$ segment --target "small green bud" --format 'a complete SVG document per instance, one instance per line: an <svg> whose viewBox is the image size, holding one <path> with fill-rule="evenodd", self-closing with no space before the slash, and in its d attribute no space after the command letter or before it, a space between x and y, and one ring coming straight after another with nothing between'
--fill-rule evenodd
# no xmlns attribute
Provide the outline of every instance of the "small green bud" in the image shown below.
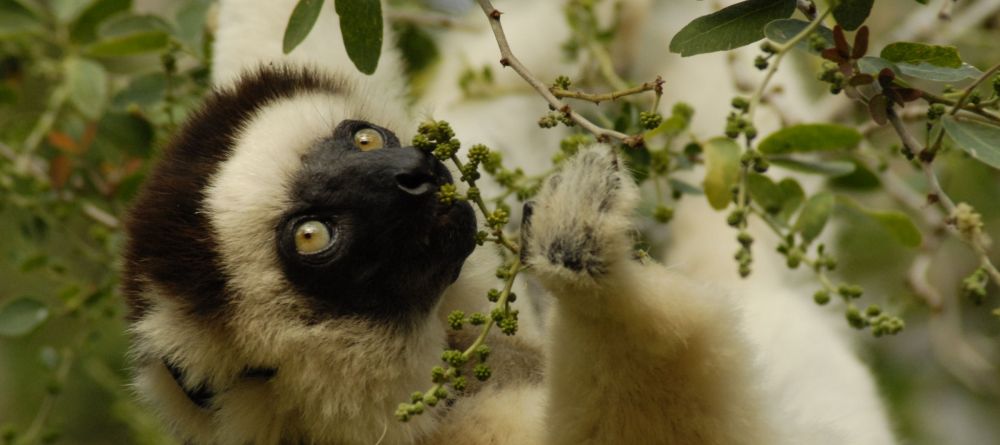
<svg viewBox="0 0 1000 445"><path fill-rule="evenodd" d="M421 391L417 391L412 393L410 399L411 399L411 403L415 403L421 400L423 400L424 395Z"/></svg>
<svg viewBox="0 0 1000 445"><path fill-rule="evenodd" d="M399 422L406 422L410 419L409 408L409 404L401 403L397 408L395 412L395 416Z"/></svg>
<svg viewBox="0 0 1000 445"><path fill-rule="evenodd" d="M773 54L778 52L778 48L773 45L770 41L766 40L765 39L760 46L761 51L762 51L769 54Z"/></svg>
<svg viewBox="0 0 1000 445"><path fill-rule="evenodd" d="M446 378L446 372L444 368L440 366L434 366L431 372L432 382L436 384L444 382Z"/></svg>
<svg viewBox="0 0 1000 445"><path fill-rule="evenodd" d="M569 89L571 85L571 81L568 77L563 75L558 75L553 84L554 87L562 89Z"/></svg>
<svg viewBox="0 0 1000 445"><path fill-rule="evenodd" d="M749 104L750 105L748 100L742 97L737 96L732 99L731 102L732 107L745 113L749 108Z"/></svg>
<svg viewBox="0 0 1000 445"><path fill-rule="evenodd" d="M480 363L475 366L473 370L473 374L477 379L481 381L485 381L490 378L491 374L491 370L489 366L483 363Z"/></svg>
<svg viewBox="0 0 1000 445"><path fill-rule="evenodd" d="M471 315L469 319L469 323L475 326L479 326L484 324L489 320L484 313L476 312Z"/></svg>
<svg viewBox="0 0 1000 445"><path fill-rule="evenodd" d="M443 361L451 366L458 368L464 365L467 360L464 356L461 351L456 350L452 349L453 350L447 350L442 353L442 361Z"/></svg>
<svg viewBox="0 0 1000 445"><path fill-rule="evenodd" d="M757 56L754 60L754 65L757 69L762 70L767 69L769 65L768 61L765 57L761 56Z"/></svg>
<svg viewBox="0 0 1000 445"><path fill-rule="evenodd" d="M474 352L476 354L477 358L480 362L485 362L489 356L491 351L487 345L479 345Z"/></svg>
<svg viewBox="0 0 1000 445"><path fill-rule="evenodd" d="M673 218L674 212L674 208L663 205L658 205L654 210L653 215L654 219L660 223L667 223Z"/></svg>
<svg viewBox="0 0 1000 445"><path fill-rule="evenodd" d="M814 293L813 298L815 303L819 305L826 305L831 299L829 292L824 289L823 290L819 290Z"/></svg>
<svg viewBox="0 0 1000 445"><path fill-rule="evenodd" d="M881 309L878 305L872 304L867 307L865 311L865 315L869 317L875 317L880 315L881 313Z"/></svg>
<svg viewBox="0 0 1000 445"><path fill-rule="evenodd" d="M727 224L733 227L739 226L744 220L744 213L738 209L734 209L727 217Z"/></svg>
<svg viewBox="0 0 1000 445"><path fill-rule="evenodd" d="M469 148L467 156L470 163L479 164L484 163L489 159L490 151L488 147L482 144L476 144Z"/></svg>
<svg viewBox="0 0 1000 445"><path fill-rule="evenodd" d="M465 313L460 310L454 310L448 315L447 320L450 327L455 330L461 330L465 321Z"/></svg>
<svg viewBox="0 0 1000 445"><path fill-rule="evenodd" d="M549 113L539 118L538 122L538 126L542 128L552 128L557 126L559 122L556 115L552 113Z"/></svg>
<svg viewBox="0 0 1000 445"><path fill-rule="evenodd" d="M865 319L858 308L852 304L847 307L845 313L845 317L851 326L857 329L863 329L867 323Z"/></svg>
<svg viewBox="0 0 1000 445"><path fill-rule="evenodd" d="M484 245L489 236L488 232L482 231L478 231L476 235L475 240L476 244L480 246Z"/></svg>
<svg viewBox="0 0 1000 445"><path fill-rule="evenodd" d="M440 203L444 205L451 205L454 201L458 199L458 195L456 185L449 183L441 185L436 195Z"/></svg>
<svg viewBox="0 0 1000 445"><path fill-rule="evenodd" d="M657 127L662 123L663 117L660 113L654 112L640 112L639 116L639 120L642 127L649 130L653 129Z"/></svg>
<svg viewBox="0 0 1000 445"><path fill-rule="evenodd" d="M741 278L745 278L749 276L752 272L751 268L749 264L741 264L739 267L738 272Z"/></svg>
<svg viewBox="0 0 1000 445"><path fill-rule="evenodd" d="M501 292L497 289L490 289L487 294L488 299L490 302L494 302L494 303L498 301L501 294Z"/></svg>
<svg viewBox="0 0 1000 445"><path fill-rule="evenodd" d="M453 380L451 385L453 389L459 392L464 391L467 387L467 381L464 376L460 376L453 379Z"/></svg>
<svg viewBox="0 0 1000 445"><path fill-rule="evenodd" d="M743 247L748 248L753 244L754 238L749 233L745 231L741 231L738 235L737 240Z"/></svg>
<svg viewBox="0 0 1000 445"><path fill-rule="evenodd" d="M762 174L768 171L770 165L769 161L765 158L762 157L754 161L753 170L758 173Z"/></svg>
<svg viewBox="0 0 1000 445"><path fill-rule="evenodd" d="M430 407L436 406L439 400L439 399L436 395L432 394L429 394L424 397L423 402L428 406L432 406Z"/></svg>
<svg viewBox="0 0 1000 445"><path fill-rule="evenodd" d="M434 391L434 396L441 400L446 399L449 397L449 393L447 389L442 386L437 388Z"/></svg>

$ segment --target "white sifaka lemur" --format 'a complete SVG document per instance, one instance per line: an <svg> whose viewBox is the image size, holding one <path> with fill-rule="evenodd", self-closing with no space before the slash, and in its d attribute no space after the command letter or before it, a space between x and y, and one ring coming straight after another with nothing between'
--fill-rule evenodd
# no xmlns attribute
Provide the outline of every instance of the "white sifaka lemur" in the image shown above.
<svg viewBox="0 0 1000 445"><path fill-rule="evenodd" d="M523 214L521 256L539 287L518 287L523 329L516 337L492 336L494 377L458 395L452 402L400 423L394 415L397 405L428 385L444 345L466 345L470 339L449 333L442 315L453 309L484 310L498 260L489 249L474 249L478 217L467 202L442 203L435 195L453 176L435 157L407 145L419 120L412 117L401 66L388 43L375 76L356 74L341 45L335 13L327 9L303 45L287 56L281 53L282 34L295 0L222 0L219 11L213 75L216 88L173 137L134 204L127 222L124 289L129 305L136 390L181 442L195 444L819 444L892 444L894 440L871 377L830 323L779 281L763 279L764 287L731 288L709 277L732 264L712 265L718 217L696 208L679 210L677 223L691 234L670 247L674 268L634 258L631 217L641 194L612 148L600 143L582 151L550 177ZM526 160L555 141L523 119L522 108L545 109L542 100L529 94L496 101L464 103L455 99L457 70L443 70L417 105L451 121L464 141L489 143L514 159ZM484 21L482 30L444 38L451 51L445 61L500 58ZM537 20L558 13L555 2L504 2L509 34L537 32ZM537 49L522 60L541 65L553 55ZM633 8L653 7L634 0Z"/></svg>

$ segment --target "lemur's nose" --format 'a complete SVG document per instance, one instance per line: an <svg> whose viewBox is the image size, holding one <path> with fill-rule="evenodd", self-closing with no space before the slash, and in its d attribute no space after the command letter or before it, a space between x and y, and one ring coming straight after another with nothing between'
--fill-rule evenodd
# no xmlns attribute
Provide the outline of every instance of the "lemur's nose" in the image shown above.
<svg viewBox="0 0 1000 445"><path fill-rule="evenodd" d="M433 158L413 148L405 148L396 156L397 168L394 177L398 188L408 194L418 196L433 192L438 181L434 173Z"/></svg>

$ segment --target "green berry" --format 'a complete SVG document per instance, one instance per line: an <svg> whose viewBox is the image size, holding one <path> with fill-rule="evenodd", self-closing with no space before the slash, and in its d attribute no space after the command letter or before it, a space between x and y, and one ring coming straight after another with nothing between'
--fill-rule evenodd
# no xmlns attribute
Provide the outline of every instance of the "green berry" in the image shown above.
<svg viewBox="0 0 1000 445"><path fill-rule="evenodd" d="M490 378L491 374L491 370L489 366L483 363L480 363L475 366L473 370L473 374L479 381L484 381Z"/></svg>
<svg viewBox="0 0 1000 445"><path fill-rule="evenodd" d="M465 321L465 313L460 310L455 310L450 313L447 318L448 323L451 328L455 330L461 330Z"/></svg>
<svg viewBox="0 0 1000 445"><path fill-rule="evenodd" d="M814 293L813 298L815 303L819 305L826 305L831 299L829 292L825 290L819 290Z"/></svg>
<svg viewBox="0 0 1000 445"><path fill-rule="evenodd" d="M674 208L663 205L659 205L654 209L653 216L656 221L660 223L667 223L673 218L674 212Z"/></svg>

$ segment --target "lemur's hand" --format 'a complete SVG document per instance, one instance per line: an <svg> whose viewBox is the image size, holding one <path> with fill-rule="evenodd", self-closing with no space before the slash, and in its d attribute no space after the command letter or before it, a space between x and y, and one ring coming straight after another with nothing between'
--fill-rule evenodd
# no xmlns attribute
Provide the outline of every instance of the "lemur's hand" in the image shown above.
<svg viewBox="0 0 1000 445"><path fill-rule="evenodd" d="M568 161L562 170L549 178L533 202L525 203L522 231L522 259L533 268L534 273L549 284L592 285L608 274L615 262L627 259L631 248L630 235L630 216L637 200L637 188L609 146L597 145L583 151Z"/></svg>

